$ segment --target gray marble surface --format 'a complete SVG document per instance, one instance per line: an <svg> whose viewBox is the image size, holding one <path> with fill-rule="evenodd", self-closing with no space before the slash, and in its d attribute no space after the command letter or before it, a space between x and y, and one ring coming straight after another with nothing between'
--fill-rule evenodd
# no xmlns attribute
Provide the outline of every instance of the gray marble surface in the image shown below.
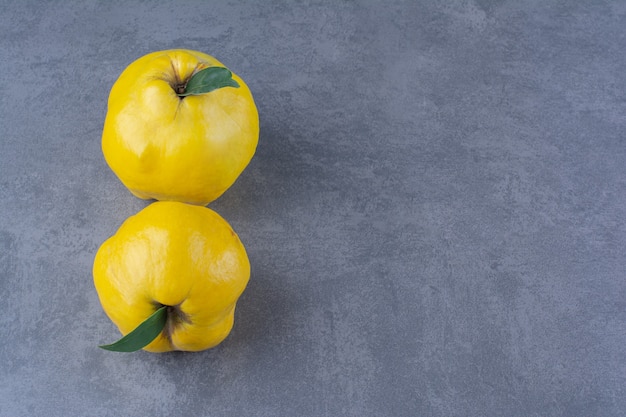
<svg viewBox="0 0 626 417"><path fill-rule="evenodd" d="M626 52L626 3L622 1L267 1L151 2L130 1L0 2L0 416L622 416L626 414ZM97 349L97 345L115 340L119 333L100 308L90 271L96 249L125 219L148 204L131 196L106 166L99 146L109 88L127 64L147 52L178 47L201 50L217 57L246 80L255 96L261 119L260 143L252 163L231 189L210 206L230 221L246 246L252 263L252 279L238 306L235 327L223 345L203 353L119 354Z"/></svg>

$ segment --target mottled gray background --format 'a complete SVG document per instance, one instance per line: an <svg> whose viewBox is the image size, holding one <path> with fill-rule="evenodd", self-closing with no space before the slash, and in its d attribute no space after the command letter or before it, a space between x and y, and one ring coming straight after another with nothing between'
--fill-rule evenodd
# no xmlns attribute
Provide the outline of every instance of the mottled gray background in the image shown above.
<svg viewBox="0 0 626 417"><path fill-rule="evenodd" d="M622 1L292 1L232 1L226 2L152 2L126 1L0 2L0 415L5 416L568 416L626 416L626 51L626 3ZM148 204L131 196L106 166L99 146L109 89L124 67L144 53L178 46L212 53L246 80L255 96L261 119L260 143L254 161L231 189L211 206L229 220L247 247L253 267L252 279L237 309L235 329L220 347L197 354L115 354L96 347L119 336L101 309L91 279L91 265L98 246L128 217Z"/></svg>

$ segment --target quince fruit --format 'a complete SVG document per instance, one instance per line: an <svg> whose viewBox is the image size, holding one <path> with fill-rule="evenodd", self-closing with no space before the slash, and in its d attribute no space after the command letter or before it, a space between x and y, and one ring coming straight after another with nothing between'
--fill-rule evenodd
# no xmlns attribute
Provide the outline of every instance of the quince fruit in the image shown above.
<svg viewBox="0 0 626 417"><path fill-rule="evenodd" d="M236 302L244 290L250 277L250 264L243 245L231 227L220 215L208 208L176 202L155 202L126 220L115 234L103 243L96 254L93 267L94 284L104 311L125 337L114 344L100 347L111 350L132 351L142 349L153 352L162 352L175 350L198 351L214 347L225 339L233 327Z"/></svg>
<svg viewBox="0 0 626 417"><path fill-rule="evenodd" d="M130 64L121 74L111 89L102 137L102 149L106 162L125 186L138 198L186 202L199 205L206 205L220 196L232 185L248 164L255 153L259 134L259 117L251 92L245 82L212 56L193 50L176 49L149 53Z"/></svg>

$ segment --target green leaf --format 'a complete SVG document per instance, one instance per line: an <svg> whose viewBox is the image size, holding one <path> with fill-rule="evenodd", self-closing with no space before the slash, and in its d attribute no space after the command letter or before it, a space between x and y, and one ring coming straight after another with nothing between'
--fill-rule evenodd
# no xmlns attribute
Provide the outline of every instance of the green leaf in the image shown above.
<svg viewBox="0 0 626 417"><path fill-rule="evenodd" d="M238 88L239 84L233 79L231 71L223 67L208 67L194 74L189 80L183 93L178 94L179 97L183 97L191 95L197 95L204 94L223 87L231 87Z"/></svg>
<svg viewBox="0 0 626 417"><path fill-rule="evenodd" d="M116 342L108 345L101 345L100 348L107 350L121 352L133 352L141 349L146 346L151 342L162 332L167 320L167 306L163 306L157 310L139 325L131 332Z"/></svg>

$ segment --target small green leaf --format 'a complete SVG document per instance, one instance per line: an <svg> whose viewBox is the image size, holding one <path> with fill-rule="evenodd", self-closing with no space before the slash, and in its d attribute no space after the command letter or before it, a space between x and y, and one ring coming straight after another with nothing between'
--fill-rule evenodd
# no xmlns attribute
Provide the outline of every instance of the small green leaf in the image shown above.
<svg viewBox="0 0 626 417"><path fill-rule="evenodd" d="M191 95L197 95L204 94L223 87L231 87L238 88L239 84L233 79L231 71L223 67L208 67L198 72L191 77L188 82L183 93L178 94L179 97L183 97Z"/></svg>
<svg viewBox="0 0 626 417"><path fill-rule="evenodd" d="M167 320L167 306L163 306L156 311L139 325L131 332L116 342L108 345L101 345L100 348L107 350L121 352L133 352L141 349L146 346L151 342L162 332Z"/></svg>

